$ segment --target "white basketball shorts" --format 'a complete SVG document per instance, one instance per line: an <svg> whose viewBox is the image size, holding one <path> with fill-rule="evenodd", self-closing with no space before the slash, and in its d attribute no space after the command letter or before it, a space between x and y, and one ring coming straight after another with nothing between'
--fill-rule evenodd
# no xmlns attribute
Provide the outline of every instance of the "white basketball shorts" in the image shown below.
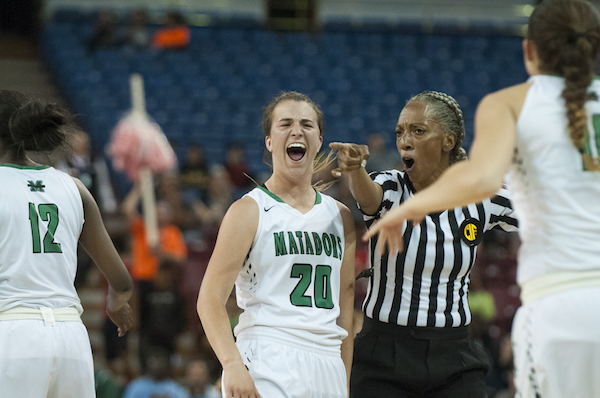
<svg viewBox="0 0 600 398"><path fill-rule="evenodd" d="M18 320L0 320L0 397L53 398L95 398L93 363L90 341L86 328L82 322L63 321L57 322L53 325L48 325L42 320Z"/></svg>
<svg viewBox="0 0 600 398"><path fill-rule="evenodd" d="M348 398L347 378L345 367L341 358L339 346L332 347L315 344L298 338L287 333L266 327L254 327L240 333L236 343L246 365L258 391L263 398ZM227 374L223 374L223 379L227 378Z"/></svg>
<svg viewBox="0 0 600 398"><path fill-rule="evenodd" d="M538 299L519 308L513 323L512 337L515 369L515 382L517 389L516 398L600 398L600 288L593 287L566 291Z"/></svg>

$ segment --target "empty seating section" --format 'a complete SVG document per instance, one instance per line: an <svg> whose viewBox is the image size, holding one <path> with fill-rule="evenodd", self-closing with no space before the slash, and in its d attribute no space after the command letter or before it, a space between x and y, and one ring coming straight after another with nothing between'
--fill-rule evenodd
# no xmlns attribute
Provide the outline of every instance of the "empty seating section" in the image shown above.
<svg viewBox="0 0 600 398"><path fill-rule="evenodd" d="M226 145L232 141L243 141L248 151L247 159L255 172L265 171L260 154L263 148L260 121L263 106L281 90L296 90L307 94L322 106L326 120L325 143L339 140L365 143L367 134L384 131L392 145L394 128L400 109L410 96L427 89L447 92L456 97L464 110L467 130L466 148L472 140L473 116L477 103L486 93L524 80L526 76L522 63L520 38L511 36L440 34L431 35L401 31L359 31L339 28L328 30L326 26L319 34L271 32L257 27L234 28L222 26L192 27L190 47L182 51L160 52L152 50L106 49L89 52L86 44L93 31L93 22L88 16L66 13L48 24L43 35L43 50L47 61L65 95L91 135L95 146L101 148L105 145L116 122L130 107L128 76L135 71L144 75L147 111L159 123L179 155L189 143L202 143L210 163L223 162Z"/></svg>

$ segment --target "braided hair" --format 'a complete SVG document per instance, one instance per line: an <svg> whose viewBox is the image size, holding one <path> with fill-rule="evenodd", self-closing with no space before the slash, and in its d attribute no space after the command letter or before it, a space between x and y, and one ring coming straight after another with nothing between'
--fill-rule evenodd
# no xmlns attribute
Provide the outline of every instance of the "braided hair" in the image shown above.
<svg viewBox="0 0 600 398"><path fill-rule="evenodd" d="M600 171L600 166L594 163L589 154L584 153L584 142L587 129L585 102L589 99L588 88L592 82L594 74L594 64L600 48L600 16L595 7L583 0L553 0L543 2L535 8L529 19L527 38L534 43L540 60L540 69L543 73L561 75L565 80L565 87L562 93L567 108L568 128L571 141L582 154L586 168Z"/></svg>
<svg viewBox="0 0 600 398"><path fill-rule="evenodd" d="M427 110L443 128L445 132L449 132L455 134L456 140L454 148L450 151L449 158L450 164L467 159L466 152L461 146L465 136L465 128L462 110L456 100L451 96L445 93L434 91L424 91L410 98L410 101L420 101L429 104Z"/></svg>

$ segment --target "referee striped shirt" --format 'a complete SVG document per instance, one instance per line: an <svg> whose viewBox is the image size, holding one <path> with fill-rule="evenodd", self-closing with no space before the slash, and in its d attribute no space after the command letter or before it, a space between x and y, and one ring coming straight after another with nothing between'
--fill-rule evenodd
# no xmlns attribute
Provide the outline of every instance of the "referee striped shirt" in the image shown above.
<svg viewBox="0 0 600 398"><path fill-rule="evenodd" d="M419 226L407 221L403 227L404 250L396 255L378 255L378 235L372 238L369 244L372 273L363 307L366 316L386 323L408 326L455 327L467 325L472 321L467 299L470 272L474 263L477 245L485 232L497 226L506 231L516 231L517 223L506 191L503 187L494 197L479 203L427 215ZM363 215L367 227L386 213L414 195L414 187L403 171L391 170L371 173L371 178L383 188L383 199L376 215Z"/></svg>

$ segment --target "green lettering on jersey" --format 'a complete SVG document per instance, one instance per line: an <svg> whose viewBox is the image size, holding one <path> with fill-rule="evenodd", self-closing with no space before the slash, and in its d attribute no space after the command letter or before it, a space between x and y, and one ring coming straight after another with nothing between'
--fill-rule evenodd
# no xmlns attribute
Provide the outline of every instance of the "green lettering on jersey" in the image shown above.
<svg viewBox="0 0 600 398"><path fill-rule="evenodd" d="M306 254L314 255L314 251L313 248L308 232L305 231L304 234L306 245Z"/></svg>
<svg viewBox="0 0 600 398"><path fill-rule="evenodd" d="M303 240L302 242L303 234L301 231L296 231L295 233L298 238L298 240L300 248L300 252L301 254L305 254Z"/></svg>
<svg viewBox="0 0 600 398"><path fill-rule="evenodd" d="M327 256L331 256L332 250L332 243L330 238L328 234L327 233L323 233L322 238L323 246L325 253Z"/></svg>
<svg viewBox="0 0 600 398"><path fill-rule="evenodd" d="M317 232L313 232L312 234L314 242L315 250L315 255L320 255L322 252L322 245L320 237Z"/></svg>
<svg viewBox="0 0 600 398"><path fill-rule="evenodd" d="M338 246L336 237L334 234L330 234L332 245L333 253L333 257L338 258Z"/></svg>
<svg viewBox="0 0 600 398"><path fill-rule="evenodd" d="M274 240L276 252L275 256L286 255L287 253L287 249L285 244L284 233L283 231L278 233L274 233Z"/></svg>
<svg viewBox="0 0 600 398"><path fill-rule="evenodd" d="M339 248L339 259L342 259L343 253L343 251L341 239L340 237L337 237L337 241Z"/></svg>
<svg viewBox="0 0 600 398"><path fill-rule="evenodd" d="M298 248L296 243L295 240L294 234L290 231L288 231L289 245L289 254L299 254Z"/></svg>

